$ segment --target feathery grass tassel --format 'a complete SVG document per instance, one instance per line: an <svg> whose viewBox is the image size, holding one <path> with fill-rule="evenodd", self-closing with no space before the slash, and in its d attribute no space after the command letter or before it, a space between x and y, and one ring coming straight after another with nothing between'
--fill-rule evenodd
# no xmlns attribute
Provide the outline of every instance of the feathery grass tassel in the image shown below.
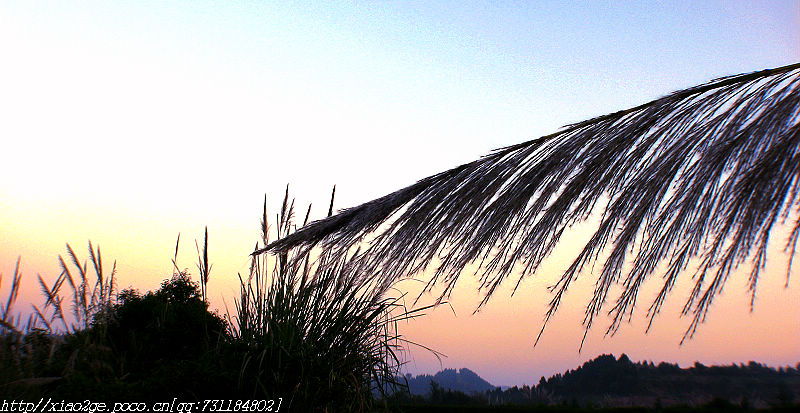
<svg viewBox="0 0 800 413"><path fill-rule="evenodd" d="M753 266L748 285L754 293L765 258L765 248L772 228L800 210L800 64L725 77L667 95L648 103L567 126L553 134L497 150L477 160L421 180L398 191L309 224L253 253L284 253L294 247L331 249L336 260L361 247L351 267L388 283L425 270L437 258L441 258L427 289L444 283L443 297L450 293L465 267L478 263L477 275L486 301L515 268L523 268L519 279L534 273L556 247L566 229L601 211L600 225L556 285L547 318L556 311L564 293L587 264L594 263L605 252L593 295L587 305L584 323L587 331L607 304L610 287L618 283L624 287L611 311L613 321L607 332L614 334L624 318L631 318L640 287L663 262L668 264L660 294L647 311L651 321L658 314L666 295L693 259L702 259L697 279L684 309L695 317L686 333L691 337L733 269L749 260ZM791 252L793 256L800 221L795 219Z"/></svg>

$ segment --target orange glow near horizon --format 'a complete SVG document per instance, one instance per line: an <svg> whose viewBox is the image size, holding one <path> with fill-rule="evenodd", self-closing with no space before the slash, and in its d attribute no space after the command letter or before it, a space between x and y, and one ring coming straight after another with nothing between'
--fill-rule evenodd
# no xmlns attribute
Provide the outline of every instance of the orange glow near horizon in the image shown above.
<svg viewBox="0 0 800 413"><path fill-rule="evenodd" d="M755 361L774 366L796 365L800 360L800 283L793 277L785 289L788 254L782 252L787 231L775 230L767 266L760 275L755 305L751 313L747 282L750 268L746 264L731 274L722 293L715 298L704 323L699 326L693 338L680 343L693 315L679 316L693 285L690 272L682 274L655 320L650 331L645 334L648 322L646 313L663 282L658 272L652 275L640 292L635 313L630 323L623 324L615 335L604 335L612 319L606 316L597 317L579 354L585 308L593 291L596 277L585 269L566 294L556 314L551 318L537 346L533 346L542 325L551 295L546 289L555 282L590 234L591 225L582 224L578 230L582 234L568 234L536 275L523 280L517 292L511 296L515 279L508 279L479 313L472 315L482 296L474 279L464 278L454 292L449 307L438 308L424 317L402 325L401 332L409 338L446 354L440 365L437 359L421 349L414 349L410 370L428 372L446 368L468 367L495 385L536 384L540 376L548 376L577 366L601 354L626 354L634 361L673 362L685 367L698 361L709 366ZM609 294L605 312L612 307L620 288L618 284ZM594 266L599 271L602 260Z"/></svg>
<svg viewBox="0 0 800 413"><path fill-rule="evenodd" d="M516 279L509 278L480 312L472 314L482 297L475 279L465 272L448 304L428 311L424 317L400 323L400 333L407 339L446 354L441 363L427 351L410 344L405 371L415 374L433 373L441 368L469 368L496 385L535 384L540 376L548 376L576 366L603 353L626 354L634 361L642 360L676 362L685 367L697 361L707 364L745 363L752 360L774 366L795 365L800 359L800 315L796 306L800 299L800 286L795 276L786 289L786 256L777 245L770 249L770 261L761 276L754 311L750 313L746 284L749 267L741 268L730 277L723 293L715 299L705 323L700 326L694 338L678 344L691 319L678 316L692 284L688 273L679 281L647 335L645 312L660 285L660 276L654 275L640 293L634 318L614 336L603 336L610 319L600 316L588 335L582 352L578 352L583 330L581 324L595 278L585 270L567 293L558 312L550 321L537 347L533 347L551 296L545 288L553 284L588 235L589 224L582 224L575 234L569 234L535 276L524 279L514 297L510 294ZM37 273L51 283L59 273L57 255L66 256L65 242L69 242L81 260L88 258L86 240L101 248L107 270L116 259L118 288L134 287L142 291L154 289L172 273L171 261L178 231L182 233L178 265L196 275L195 239L202 240L202 228L181 232L179 216L137 214L133 208L123 209L123 214L71 207L67 203L49 204L36 208L7 202L0 204L0 225L8 229L0 244L0 272L4 275L0 295L4 301L17 255L22 256L23 287L15 310L25 312L28 304L43 302L36 279ZM258 236L257 207L252 216L237 223L209 222L209 245L212 273L209 285L212 306L224 314L232 305L238 289L237 272L246 275L249 263L248 254ZM423 284L408 280L398 284L399 290L407 293L406 302L410 306ZM433 294L421 298L420 306L433 301ZM615 298L613 290L608 302Z"/></svg>

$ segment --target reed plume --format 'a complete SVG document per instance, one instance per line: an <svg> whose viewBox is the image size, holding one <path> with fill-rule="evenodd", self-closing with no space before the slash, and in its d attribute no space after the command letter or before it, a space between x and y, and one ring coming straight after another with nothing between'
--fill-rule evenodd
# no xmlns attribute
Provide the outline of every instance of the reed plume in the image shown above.
<svg viewBox="0 0 800 413"><path fill-rule="evenodd" d="M357 273L374 275L388 282L426 270L437 258L427 290L443 284L442 300L450 293L466 266L477 263L484 305L500 284L514 272L518 282L536 271L571 226L588 219L593 212L602 212L599 226L552 288L553 295L544 325L557 310L565 292L585 267L604 257L583 322L587 332L607 302L610 286L619 283L624 287L610 311L612 321L606 332L613 333L632 315L641 285L664 263L663 286L648 310L651 323L678 279L693 259L700 261L682 314L694 315L683 339L692 336L733 269L750 261L749 291L755 299L758 277L766 262L768 237L776 225L794 220L786 248L794 256L800 231L798 187L800 174L800 63L784 67L725 77L682 90L638 106L570 125L553 134L497 150L477 160L420 180L411 186L312 223L258 250L254 254L320 247L345 257L359 247Z"/></svg>

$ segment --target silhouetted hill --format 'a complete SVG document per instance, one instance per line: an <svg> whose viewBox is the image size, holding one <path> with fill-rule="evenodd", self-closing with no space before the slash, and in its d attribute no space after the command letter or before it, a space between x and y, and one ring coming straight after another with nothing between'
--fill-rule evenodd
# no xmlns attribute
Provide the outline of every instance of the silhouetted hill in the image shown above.
<svg viewBox="0 0 800 413"><path fill-rule="evenodd" d="M503 389L495 387L468 369L447 369L433 375L406 376L410 392L395 395L400 402L415 405L496 405L562 406L583 407L617 407L702 406L758 408L800 406L800 363L795 367L772 368L752 361L747 364L724 366L706 366L698 362L688 368L664 362L655 365L652 361L633 362L624 354L617 358L612 355L602 355L572 370L547 378L541 377L537 385Z"/></svg>
<svg viewBox="0 0 800 413"><path fill-rule="evenodd" d="M413 377L409 374L405 375L409 385L409 390L412 395L423 395L430 394L431 390L431 381L435 382L442 388L462 392L466 394L481 393L496 388L474 372L466 368L462 368L457 371L454 369L446 369L439 372L434 375L420 375Z"/></svg>
<svg viewBox="0 0 800 413"><path fill-rule="evenodd" d="M747 365L715 366L707 367L700 363L685 369L673 364L662 362L656 365L652 362L633 362L624 354L617 359L612 355L603 355L563 374L557 374L546 380L543 376L535 387L514 387L505 391L491 390L487 394L490 403L539 404L577 403L610 406L697 405L703 405L715 400L726 400L732 403L758 407L778 406L797 403L800 399L800 366L775 369L751 361Z"/></svg>

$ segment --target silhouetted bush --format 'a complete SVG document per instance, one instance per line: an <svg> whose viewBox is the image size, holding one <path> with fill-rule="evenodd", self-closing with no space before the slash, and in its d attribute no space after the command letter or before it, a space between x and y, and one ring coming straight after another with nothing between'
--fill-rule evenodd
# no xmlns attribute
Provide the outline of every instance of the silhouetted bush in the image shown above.
<svg viewBox="0 0 800 413"><path fill-rule="evenodd" d="M218 392L219 382L226 380L217 355L226 340L227 324L221 316L208 310L208 304L202 300L199 286L184 273L179 273L163 282L159 290L142 295L131 289L121 291L107 326L107 343L113 352L126 382L135 383L135 392L150 397L185 395L198 395L202 392Z"/></svg>

